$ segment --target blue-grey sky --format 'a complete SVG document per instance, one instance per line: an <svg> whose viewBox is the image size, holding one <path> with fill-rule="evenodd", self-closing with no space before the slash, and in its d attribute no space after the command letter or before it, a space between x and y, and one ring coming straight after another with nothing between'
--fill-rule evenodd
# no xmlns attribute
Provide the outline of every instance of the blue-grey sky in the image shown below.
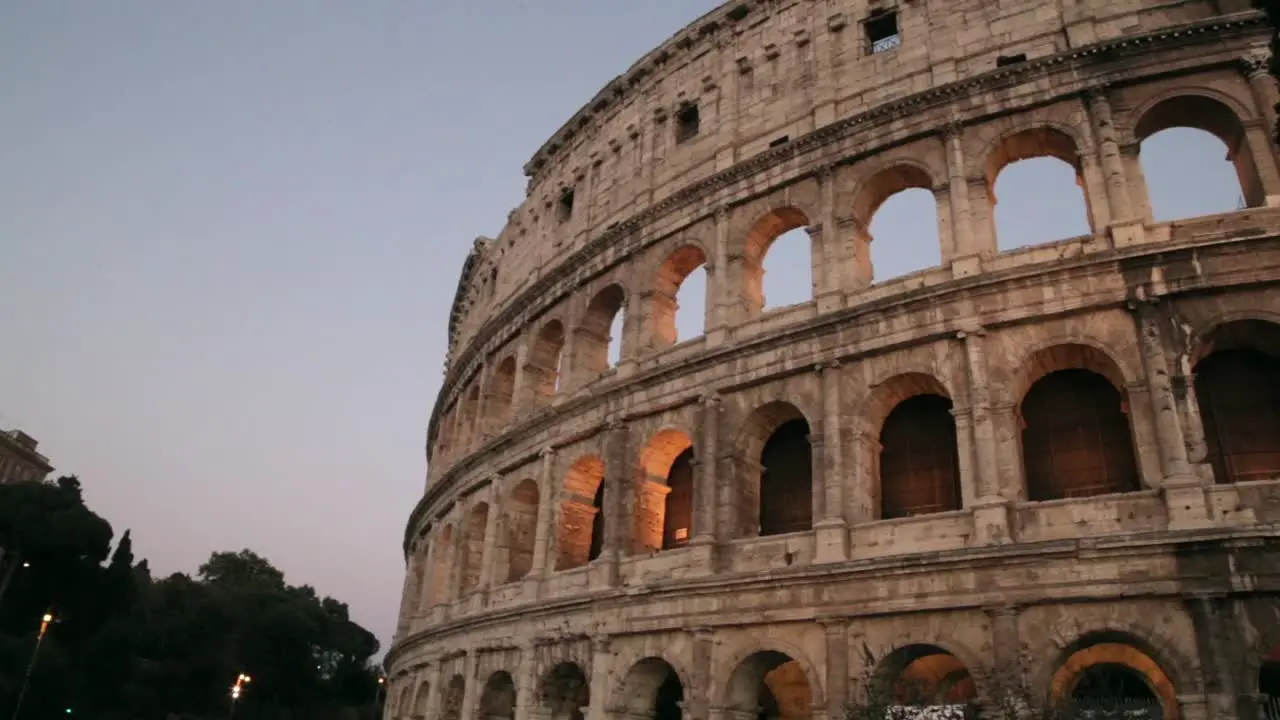
<svg viewBox="0 0 1280 720"><path fill-rule="evenodd" d="M132 527L137 550L158 573L194 570L212 550L250 547L270 557L290 578L351 603L354 616L387 643L394 627L404 569L399 547L406 515L423 490L425 426L441 377L448 310L463 259L476 235L495 235L523 193L522 165L559 124L644 52L714 5L714 0L271 0L33 0L0 4L0 354L0 428L20 427L35 436L60 473L80 474L89 503L120 531ZM1011 167L999 182L1001 246L1082 234L1083 206L1070 171L1052 161L1030 161ZM1159 214L1233 208L1238 194L1220 143L1174 132L1151 140L1167 152L1145 159ZM905 194L888 203L873 225L877 274L891 275L937 262L932 198ZM805 299L808 264L783 243L770 259L766 290L771 305Z"/></svg>

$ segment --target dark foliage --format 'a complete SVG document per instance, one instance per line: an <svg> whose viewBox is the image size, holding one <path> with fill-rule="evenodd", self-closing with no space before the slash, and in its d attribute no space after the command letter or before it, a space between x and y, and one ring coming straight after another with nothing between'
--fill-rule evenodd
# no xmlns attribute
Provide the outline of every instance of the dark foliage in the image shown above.
<svg viewBox="0 0 1280 720"><path fill-rule="evenodd" d="M29 665L32 669L20 717L82 717L100 720L199 720L228 717L231 686L241 672L252 677L235 708L235 717L247 720L349 720L378 718L381 697L378 671L369 661L379 648L374 635L350 620L347 606L306 586L291 586L268 560L248 550L213 553L194 578L180 573L153 580L145 560L136 562L128 530L112 550L111 525L85 506L76 477L65 477L49 483L0 485L0 714L11 717ZM35 652L42 617L47 610L57 618Z"/></svg>

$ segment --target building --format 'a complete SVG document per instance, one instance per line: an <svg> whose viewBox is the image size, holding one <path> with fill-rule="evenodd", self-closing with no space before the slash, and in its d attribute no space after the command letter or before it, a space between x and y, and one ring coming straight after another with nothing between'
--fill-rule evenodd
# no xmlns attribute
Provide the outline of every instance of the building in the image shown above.
<svg viewBox="0 0 1280 720"><path fill-rule="evenodd" d="M41 482L54 470L48 459L37 451L37 441L22 430L15 430L0 431L0 484L19 482Z"/></svg>
<svg viewBox="0 0 1280 720"><path fill-rule="evenodd" d="M428 483L405 528L406 575L398 635L388 653L389 718L836 720L861 704L975 706L996 717L1012 698L1051 710L1125 701L1139 718L1258 718L1280 689L1280 165L1270 133L1279 96L1267 69L1270 28L1246 0L1072 0L735 0L701 18L644 57L576 113L527 163L528 196L496 239L479 238L464 267L451 317L449 362L427 435ZM1237 169L1246 207L1216 215L1156 222L1139 156L1144 139L1170 127L1196 127L1223 140ZM1071 166L1086 203L1090 233L1024 249L998 245L994 180L1009 163L1044 155ZM911 188L934 194L940 263L903 278L877 281L871 259L870 221L885 199ZM798 228L809 234L814 284L811 302L764 312L762 269L775 238ZM697 267L706 270L705 334L680 341L674 320L680 286ZM609 363L610 329L621 314L620 361Z"/></svg>

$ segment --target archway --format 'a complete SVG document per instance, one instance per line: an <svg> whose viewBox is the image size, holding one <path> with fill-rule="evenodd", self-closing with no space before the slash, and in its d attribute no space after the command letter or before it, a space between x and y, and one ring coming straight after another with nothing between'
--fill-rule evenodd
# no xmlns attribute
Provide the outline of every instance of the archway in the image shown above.
<svg viewBox="0 0 1280 720"><path fill-rule="evenodd" d="M598 292L591 300L575 336L575 353L577 357L572 368L582 382L588 382L608 370L617 363L612 359L621 357L622 333L614 334L615 326L624 313L626 294L621 285L613 284Z"/></svg>
<svg viewBox="0 0 1280 720"><path fill-rule="evenodd" d="M490 382L490 387L486 402L485 423L491 432L499 432L511 419L511 413L513 408L516 378L516 357L509 356L500 362Z"/></svg>
<svg viewBox="0 0 1280 720"><path fill-rule="evenodd" d="M1048 126L1023 129L1001 139L987 158L986 177L992 223L999 250L1008 250L1092 233L1092 215L1075 140L1063 131Z"/></svg>
<svg viewBox="0 0 1280 720"><path fill-rule="evenodd" d="M430 588L431 596L427 603L428 608L448 602L449 577L451 566L452 556L454 552L453 525L448 525L441 530L439 536L434 542L435 549Z"/></svg>
<svg viewBox="0 0 1280 720"><path fill-rule="evenodd" d="M653 295L650 300L651 344L658 348L667 347L702 334L705 330L706 300L706 255L700 247L693 245L685 245L672 252L658 269Z"/></svg>
<svg viewBox="0 0 1280 720"><path fill-rule="evenodd" d="M1204 339L1202 356L1194 367L1196 398L1199 406L1207 451L1206 461L1212 466L1216 481L1224 483L1280 478L1280 326L1259 320L1244 320L1226 324L1214 330Z"/></svg>
<svg viewBox="0 0 1280 720"><path fill-rule="evenodd" d="M1273 647L1263 657L1258 676L1258 691L1263 697L1263 702L1267 705L1268 719L1280 717L1280 643Z"/></svg>
<svg viewBox="0 0 1280 720"><path fill-rule="evenodd" d="M744 270L743 303L748 317L758 316L763 310L807 301L813 297L812 257L812 243L804 228L812 223L803 212L793 207L783 207L770 212L755 222L748 233L744 246L743 265ZM766 299L766 279L768 270L775 271L768 281L768 288L774 297ZM787 237L774 253L774 247L783 236Z"/></svg>
<svg viewBox="0 0 1280 720"><path fill-rule="evenodd" d="M658 657L646 657L632 666L623 679L617 700L620 704L620 710L630 717L657 720L683 720L684 687L676 670L666 661Z"/></svg>
<svg viewBox="0 0 1280 720"><path fill-rule="evenodd" d="M901 163L876 172L860 188L854 200L853 213L855 224L855 263L861 266L856 273L863 281L883 281L942 264L943 257L937 200L932 189L935 182L924 169L914 164ZM878 234L883 242L873 242Z"/></svg>
<svg viewBox="0 0 1280 720"><path fill-rule="evenodd" d="M1089 635L1068 647L1050 682L1050 703L1068 716L1123 717L1143 720L1163 718L1173 720L1178 717L1177 691L1167 673L1139 641L1118 633L1105 632Z"/></svg>
<svg viewBox="0 0 1280 720"><path fill-rule="evenodd" d="M754 716L764 720L809 720L812 716L814 694L804 667L785 653L770 650L756 653L743 660L732 673L728 681L725 707L737 717Z"/></svg>
<svg viewBox="0 0 1280 720"><path fill-rule="evenodd" d="M481 695L477 715L477 720L512 720L515 714L516 700L516 687L512 676L504 671L497 671L492 674L486 682Z"/></svg>
<svg viewBox="0 0 1280 720"><path fill-rule="evenodd" d="M563 662L556 665L544 675L539 688L539 703L550 720L585 720L585 715L590 703L590 687L586 675L577 664L570 662Z"/></svg>
<svg viewBox="0 0 1280 720"><path fill-rule="evenodd" d="M895 377L887 391L897 402L888 413L881 426L879 464L881 519L889 519L957 510L962 506L957 437L951 402L940 382L919 373Z"/></svg>
<svg viewBox="0 0 1280 720"><path fill-rule="evenodd" d="M465 694L465 679L460 675L454 675L445 689L442 699L440 711L441 720L461 720L462 710Z"/></svg>
<svg viewBox="0 0 1280 720"><path fill-rule="evenodd" d="M427 713L431 687L429 682L423 681L416 690L412 702L412 707L410 717L414 720L425 720Z"/></svg>
<svg viewBox="0 0 1280 720"><path fill-rule="evenodd" d="M523 579L531 569L536 541L540 498L537 484L534 480L526 478L514 487L508 500L507 517L508 583Z"/></svg>
<svg viewBox="0 0 1280 720"><path fill-rule="evenodd" d="M1158 221L1232 211L1242 204L1254 207L1265 205L1265 196L1253 157L1246 141L1244 126L1234 111L1218 100L1198 94L1186 94L1165 99L1146 110L1135 125L1134 134L1139 144L1139 155L1153 217Z"/></svg>
<svg viewBox="0 0 1280 720"><path fill-rule="evenodd" d="M809 437L810 427L803 413L795 405L776 400L756 410L748 421L744 445L745 460L758 460L757 483L748 483L741 494L746 518L754 518L760 536L806 531L812 529L813 474L812 451Z"/></svg>
<svg viewBox="0 0 1280 720"><path fill-rule="evenodd" d="M527 391L531 394L530 407L539 408L549 405L561 385L560 378L563 351L565 342L565 327L556 319L544 324L537 334L531 347L526 365Z"/></svg>
<svg viewBox="0 0 1280 720"><path fill-rule="evenodd" d="M557 540L556 570L567 570L583 566L598 556L602 548L605 517L602 511L604 487L604 463L597 455L588 455L576 461L566 476L565 483L566 496L561 505L561 516Z"/></svg>
<svg viewBox="0 0 1280 720"><path fill-rule="evenodd" d="M1067 344L1043 350L1027 360L1028 380L1034 378L1020 402L1022 452L1029 500L1036 501L1084 497L1139 490L1140 484L1126 398L1122 392L1119 371L1107 356L1091 346Z"/></svg>
<svg viewBox="0 0 1280 720"><path fill-rule="evenodd" d="M691 537L693 513L693 442L686 433L677 429L665 429L654 436L641 454L640 463L641 477L636 490L633 552L645 552L683 547Z"/></svg>
<svg viewBox="0 0 1280 720"><path fill-rule="evenodd" d="M885 707L891 716L940 718L961 717L973 706L978 696L974 679L965 663L947 650L932 644L912 644L895 650L883 659L876 668L868 693L867 703L872 707Z"/></svg>
<svg viewBox="0 0 1280 720"><path fill-rule="evenodd" d="M474 506L469 514L461 550L460 596L464 596L476 590L480 584L485 531L488 522L489 508L488 503L480 502Z"/></svg>
<svg viewBox="0 0 1280 720"><path fill-rule="evenodd" d="M477 381L468 391L462 405L459 420L460 426L458 435L461 448L464 452L471 450L475 445L481 434L476 422L480 412L481 399L480 388Z"/></svg>

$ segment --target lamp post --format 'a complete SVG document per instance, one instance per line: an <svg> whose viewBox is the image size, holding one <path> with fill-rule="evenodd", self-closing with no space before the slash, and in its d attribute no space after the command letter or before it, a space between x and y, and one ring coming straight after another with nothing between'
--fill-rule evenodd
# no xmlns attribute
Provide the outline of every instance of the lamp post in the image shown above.
<svg viewBox="0 0 1280 720"><path fill-rule="evenodd" d="M18 698L12 716L13 720L18 718L33 671L43 639L54 620L54 615L50 612L46 612L43 616L34 650L26 670Z"/></svg>
<svg viewBox="0 0 1280 720"><path fill-rule="evenodd" d="M248 674L240 673L237 678L235 683L231 688L231 693L230 708L228 716L229 719L233 717L237 701L242 693L244 686L251 682L252 678Z"/></svg>

